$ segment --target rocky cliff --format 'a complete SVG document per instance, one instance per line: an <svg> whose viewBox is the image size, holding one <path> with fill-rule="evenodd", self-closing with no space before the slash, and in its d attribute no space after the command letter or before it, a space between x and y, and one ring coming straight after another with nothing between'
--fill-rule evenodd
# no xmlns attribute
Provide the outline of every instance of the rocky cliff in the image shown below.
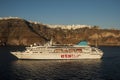
<svg viewBox="0 0 120 80"><path fill-rule="evenodd" d="M0 45L29 45L35 43L40 44L44 44L52 38L54 42L54 44L75 44L81 41L82 40L86 40L88 41L90 45L95 45L97 43L99 45L112 45L117 46L115 45L120 45L120 30L103 29L99 29L95 27L90 27L92 28L87 27L87 26L83 28L71 29L63 29L59 27L57 28L51 28L46 25L42 24L35 23L27 21L23 19L17 18L10 18L8 19L0 19Z"/></svg>

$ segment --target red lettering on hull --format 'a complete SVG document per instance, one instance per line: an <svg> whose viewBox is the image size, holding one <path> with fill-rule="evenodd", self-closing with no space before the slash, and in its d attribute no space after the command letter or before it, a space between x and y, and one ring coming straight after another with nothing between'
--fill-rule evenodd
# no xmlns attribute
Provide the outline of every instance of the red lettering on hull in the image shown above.
<svg viewBox="0 0 120 80"><path fill-rule="evenodd" d="M80 54L74 55L76 54L63 54L62 53L61 58L77 58L81 55Z"/></svg>

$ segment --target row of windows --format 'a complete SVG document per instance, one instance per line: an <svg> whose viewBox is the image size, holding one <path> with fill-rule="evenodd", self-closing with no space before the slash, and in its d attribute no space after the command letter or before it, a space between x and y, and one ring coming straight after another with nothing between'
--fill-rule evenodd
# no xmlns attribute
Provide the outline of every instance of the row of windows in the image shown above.
<svg viewBox="0 0 120 80"><path fill-rule="evenodd" d="M59 53L81 53L82 51L82 49L55 49L54 52Z"/></svg>

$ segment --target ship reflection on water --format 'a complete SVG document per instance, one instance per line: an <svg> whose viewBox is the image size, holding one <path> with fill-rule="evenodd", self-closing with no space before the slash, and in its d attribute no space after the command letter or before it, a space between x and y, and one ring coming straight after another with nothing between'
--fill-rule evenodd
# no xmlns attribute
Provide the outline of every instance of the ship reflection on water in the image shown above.
<svg viewBox="0 0 120 80"><path fill-rule="evenodd" d="M33 79L46 80L72 80L89 79L97 79L101 78L101 72L100 74L101 66L101 60L49 60L51 61L47 60L19 60L14 62L13 63L13 67L12 65L13 70L13 74L17 77L13 77L16 79L20 79L19 78L27 80L28 79L35 80Z"/></svg>

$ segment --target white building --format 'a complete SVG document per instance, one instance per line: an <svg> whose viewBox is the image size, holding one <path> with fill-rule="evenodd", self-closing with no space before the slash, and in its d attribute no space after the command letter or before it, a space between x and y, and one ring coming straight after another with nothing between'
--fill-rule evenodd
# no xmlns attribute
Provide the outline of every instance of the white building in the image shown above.
<svg viewBox="0 0 120 80"><path fill-rule="evenodd" d="M68 29L72 29L85 28L86 27L91 28L93 26L87 25L78 25L80 24L73 25L75 24L71 25L54 25L48 24L46 25L51 28L55 28Z"/></svg>

